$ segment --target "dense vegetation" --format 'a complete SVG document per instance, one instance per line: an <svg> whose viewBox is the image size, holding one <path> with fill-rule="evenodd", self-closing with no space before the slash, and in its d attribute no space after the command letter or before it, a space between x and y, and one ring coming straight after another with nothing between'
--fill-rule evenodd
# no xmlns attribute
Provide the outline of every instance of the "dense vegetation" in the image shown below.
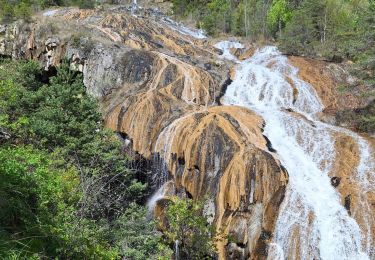
<svg viewBox="0 0 375 260"><path fill-rule="evenodd" d="M43 258L76 259L170 259L174 245L178 240L180 257L194 259L208 259L213 257L215 232L202 215L202 203L173 198L166 211L164 233L157 231L155 222L150 219L144 206L146 199L150 194L149 176L141 170L132 168L134 159L124 154L121 143L115 134L103 128L101 115L95 101L86 95L81 74L71 71L67 62L63 62L54 77L47 77L36 62L0 60L0 259L39 259ZM192 15L210 35L227 33L246 37L250 40L276 40L281 50L287 53L322 58L336 62L351 60L353 73L371 88L375 88L375 0L369 0L199 0L173 0L175 14L182 16ZM33 12L51 6L76 5L86 9L94 7L94 0L0 0L0 19L7 23L19 18L28 19ZM345 111L339 116L353 120L360 131L375 132L375 102L357 111Z"/></svg>
<svg viewBox="0 0 375 260"><path fill-rule="evenodd" d="M173 241L158 232L143 206L146 198L149 194L148 177L142 170L131 168L133 158L129 158L122 152L121 143L115 134L103 128L101 117L95 101L86 95L81 75L69 69L69 64L64 61L57 70L57 75L49 78L43 75L40 66L34 62L2 60L0 64L0 252L0 258L23 258L38 259L42 258L81 259L119 259L124 256L130 259L169 259L172 253ZM188 228L199 230L207 225L203 217L198 227L194 224ZM168 215L167 220L178 218L180 212L175 211ZM194 245L184 243L183 248L194 248ZM172 228L168 234L174 234Z"/></svg>
<svg viewBox="0 0 375 260"><path fill-rule="evenodd" d="M77 6L81 8L92 8L96 5L94 0L0 0L0 20L3 22L10 22L20 18L25 19L29 19L33 12L41 10L48 7L55 6Z"/></svg>
<svg viewBox="0 0 375 260"><path fill-rule="evenodd" d="M169 243L178 243L179 247L178 259L192 259L196 260L211 259L215 256L214 239L218 239L218 235L212 226L207 224L207 219L201 214L203 209L203 203L194 201L189 199L182 200L175 196L170 203L166 211L166 218L169 226L165 232L166 238Z"/></svg>
<svg viewBox="0 0 375 260"><path fill-rule="evenodd" d="M203 1L197 0L173 0L175 14L182 16L191 15L197 19L198 25L206 29L209 34L216 35L222 32L247 37L255 41L261 39L277 39L282 50L290 54L306 55L316 57L323 57L329 60L338 61L349 59L357 63L358 67L357 73L370 84L374 84L375 56L375 0L369 0L248 0L235 1L229 0L208 0Z"/></svg>
<svg viewBox="0 0 375 260"><path fill-rule="evenodd" d="M280 50L288 54L301 55L336 62L348 61L352 63L351 73L370 89L369 94L373 96L375 85L375 0L238 0L173 0L175 14L183 17L190 16L197 20L197 25L204 28L209 34L214 35L224 33L247 37L250 41L275 41ZM348 112L351 118L359 117L354 121L357 128L362 131L375 132L375 117L373 104L364 110Z"/></svg>
<svg viewBox="0 0 375 260"><path fill-rule="evenodd" d="M43 77L38 64L33 62L2 61L0 72L0 127L2 135L0 153L0 187L2 209L0 213L0 254L2 258L16 255L20 257L54 257L74 259L82 259L95 257L110 259L118 255L118 247L113 242L112 226L117 224L117 220L125 214L143 213L136 206L146 195L146 184L140 178L136 171L127 169L127 160L121 152L120 144L116 137L101 126L101 116L94 101L86 95L81 76L71 71L66 63L59 68L56 76L51 78L48 84L43 83ZM151 237L157 244L159 236L155 235ZM145 255L154 253L152 248ZM121 189L121 196L115 193ZM133 213L128 210L133 209Z"/></svg>

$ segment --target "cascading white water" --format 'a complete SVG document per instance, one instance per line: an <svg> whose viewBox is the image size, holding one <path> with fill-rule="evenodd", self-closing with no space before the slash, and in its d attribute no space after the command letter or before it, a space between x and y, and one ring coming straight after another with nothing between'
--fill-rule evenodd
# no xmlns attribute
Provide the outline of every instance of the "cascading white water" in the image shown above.
<svg viewBox="0 0 375 260"><path fill-rule="evenodd" d="M298 78L298 70L287 63L287 58L281 55L275 47L268 46L259 50L250 58L244 61L234 60L238 64L235 77L228 87L222 102L227 105L239 105L249 108L258 113L263 117L266 123L264 134L268 137L276 151L278 157L289 173L289 183L285 198L280 210L276 225L274 237L269 250L269 259L370 259L372 242L371 235L365 242L363 233L371 231L361 230L358 224L341 204L339 195L331 184L328 175L335 159L335 150L333 133L338 132L349 135L358 142L361 155L360 163L357 170L358 183L364 187L369 184L374 189L373 181L367 179L374 170L373 160L369 146L364 139L349 131L328 125L319 121L315 115L324 109L315 91L311 86ZM215 46L222 49L224 53L229 53L228 48L234 44L220 43ZM371 217L370 211L367 217Z"/></svg>
<svg viewBox="0 0 375 260"><path fill-rule="evenodd" d="M165 185L161 185L152 196L148 199L147 204L146 204L149 211L149 212L153 212L153 211L158 200L162 199L165 195L165 191L166 189Z"/></svg>
<svg viewBox="0 0 375 260"><path fill-rule="evenodd" d="M215 47L223 51L222 55L221 53L221 58L228 60L235 61L233 62L239 63L239 62L236 57L229 51L234 48L237 49L245 48L244 47L244 45L238 42L226 41L221 41L216 44Z"/></svg>
<svg viewBox="0 0 375 260"><path fill-rule="evenodd" d="M192 29L185 26L184 25L173 20L168 17L163 17L161 20L167 25L174 30L175 30L184 35L188 35L194 38L199 39L203 39L207 38L205 31L201 29Z"/></svg>
<svg viewBox="0 0 375 260"><path fill-rule="evenodd" d="M133 0L131 6L131 12L134 16L134 14L137 10L138 9L138 5L137 0Z"/></svg>
<svg viewBox="0 0 375 260"><path fill-rule="evenodd" d="M174 248L175 260L179 260L179 240L176 240L174 244Z"/></svg>

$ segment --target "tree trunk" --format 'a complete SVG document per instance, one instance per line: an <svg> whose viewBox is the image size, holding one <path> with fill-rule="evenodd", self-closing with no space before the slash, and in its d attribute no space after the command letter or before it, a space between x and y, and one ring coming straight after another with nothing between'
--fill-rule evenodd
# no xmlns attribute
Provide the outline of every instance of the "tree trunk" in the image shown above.
<svg viewBox="0 0 375 260"><path fill-rule="evenodd" d="M244 20L245 24L245 36L247 39L248 35L247 20L247 0L245 0L245 7L244 16L245 22Z"/></svg>
<svg viewBox="0 0 375 260"><path fill-rule="evenodd" d="M327 21L327 13L325 9L324 21L323 36L323 43L325 43L326 39L326 35Z"/></svg>

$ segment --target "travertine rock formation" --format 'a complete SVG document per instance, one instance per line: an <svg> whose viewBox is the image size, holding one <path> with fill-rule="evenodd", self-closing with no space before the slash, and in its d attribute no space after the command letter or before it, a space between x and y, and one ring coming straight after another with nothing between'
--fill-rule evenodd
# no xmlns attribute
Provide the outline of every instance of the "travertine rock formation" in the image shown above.
<svg viewBox="0 0 375 260"><path fill-rule="evenodd" d="M345 120L337 120L337 117L340 117L339 112L347 110L353 110L364 107L370 103L373 99L368 93L372 93L374 91L360 84L359 80L350 75L347 69L348 65L331 63L303 57L290 56L289 61L291 64L299 69L299 77L313 86L320 98L325 108L324 113L321 117L322 121L328 122L331 124L342 124L342 126L349 126Z"/></svg>
<svg viewBox="0 0 375 260"><path fill-rule="evenodd" d="M166 181L164 196L158 203L156 214L162 218L163 208L171 195L187 196L196 199L206 199L205 213L225 238L217 243L220 259L265 259L280 205L283 200L288 180L288 174L277 158L277 153L262 132L265 121L250 110L234 106L221 106L219 100L236 71L233 65L218 59L219 51L212 47L210 40L191 37L188 30L179 26L155 10L143 9L133 14L126 7L119 7L109 10L80 10L73 8L60 9L37 17L30 23L18 22L0 27L0 55L16 58L30 58L40 61L48 73L52 73L63 57L70 59L72 68L83 73L84 83L88 92L99 100L104 114L106 127L122 134L133 151L158 164L154 173L160 184ZM355 170L360 165L359 142L344 134L335 134L336 159L330 175L332 185L338 190L343 204L363 230L367 230L366 239L375 233L375 218L364 214L375 211L375 195L372 190L360 191ZM340 92L340 82L353 82L339 66L299 57L289 57L289 61L299 69L299 76L314 87L326 108L320 119L335 124L334 113L339 110L364 106L369 101L352 91ZM253 55L255 47L249 46L244 49L230 51L243 60ZM293 96L297 97L299 93L293 90ZM295 243L299 243L297 231ZM365 239L365 243L373 243Z"/></svg>
<svg viewBox="0 0 375 260"><path fill-rule="evenodd" d="M360 227L363 233L362 245L366 248L370 248L369 252L373 252L373 239L375 232L375 220L374 216L375 208L375 193L373 188L375 183L375 179L373 173L372 155L374 146L372 138L365 137L366 142L370 143L370 149L366 148L366 143L357 136L349 131L343 129L333 128L332 134L334 139L335 153L335 159L329 174L332 186L336 188L341 198L341 203L356 221ZM322 121L327 121L331 124L335 124L334 113L342 110L359 108L367 105L371 99L362 94L369 91L362 86L350 87L350 84L356 84L356 80L349 75L340 65L298 57L289 57L290 62L299 68L299 74L301 78L313 86L326 108L321 116ZM346 84L347 90L339 90L340 84Z"/></svg>
<svg viewBox="0 0 375 260"><path fill-rule="evenodd" d="M224 237L231 236L233 241L221 240L218 245L220 259L261 259L267 257L267 241L271 238L279 206L283 199L288 179L287 174L275 156L268 141L262 134L263 120L252 112L244 108L219 106L218 102L228 81L229 65L217 61L219 51L211 46L207 40L191 37L188 30L174 23L154 10L142 9L134 15L127 8L121 7L109 10L80 10L72 8L62 9L38 16L33 23L18 22L0 28L0 55L16 58L32 58L40 61L49 73L53 73L53 67L58 65L63 57L70 59L72 69L83 72L84 82L88 92L99 100L103 110L107 127L119 132L128 139L134 151L149 159L157 158L163 164L169 180L167 195L184 194L195 199L207 199L206 212Z"/></svg>

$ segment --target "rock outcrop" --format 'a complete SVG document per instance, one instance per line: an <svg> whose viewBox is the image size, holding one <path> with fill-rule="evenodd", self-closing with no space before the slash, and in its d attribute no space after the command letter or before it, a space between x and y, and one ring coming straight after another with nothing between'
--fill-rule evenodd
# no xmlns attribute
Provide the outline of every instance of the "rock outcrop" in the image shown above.
<svg viewBox="0 0 375 260"><path fill-rule="evenodd" d="M40 61L51 74L63 57L70 59L72 68L82 72L87 91L99 100L105 117L106 126L126 137L128 143L135 152L150 160L157 158L162 167L153 174L164 174L163 183L168 179L168 195L183 194L197 200L206 199L206 213L225 239L217 243L220 259L266 259L268 242L271 238L279 207L283 199L288 179L287 171L281 166L268 141L262 134L263 120L247 108L221 106L218 104L229 75L228 66L223 62L217 62L219 51L211 46L207 40L192 37L196 33L180 26L153 9L141 9L134 15L125 6L107 10L81 10L70 8L55 10L39 16L31 23L18 22L0 28L0 55L15 58L30 58ZM232 238L229 243L228 236Z"/></svg>
<svg viewBox="0 0 375 260"><path fill-rule="evenodd" d="M375 208L375 194L373 188L375 184L375 178L373 175L374 164L372 159L374 148L373 138L366 136L362 139L357 135L344 129L333 128L332 129L332 136L334 140L335 159L329 174L332 186L336 188L341 198L341 203L356 221L360 227L363 233L363 237L362 241L363 247L373 254L373 239L375 232L375 220L374 216ZM363 94L372 91L358 84L341 65L328 63L323 61L318 61L301 57L289 57L289 61L299 69L299 76L314 87L317 93L325 107L320 119L333 125L342 123L335 119L335 114L345 110L355 110L367 105L372 99ZM340 90L340 85L346 87Z"/></svg>
<svg viewBox="0 0 375 260"><path fill-rule="evenodd" d="M204 39L200 34L174 22L156 10L148 9L132 10L126 7L118 7L108 10L83 10L68 8L50 11L35 17L34 21L28 23L20 22L0 26L0 56L38 60L51 75L64 57L69 59L71 68L83 73L83 80L89 94L98 99L102 109L106 126L126 139L125 143L132 152L154 163L155 184L164 187L162 197L157 203L156 214L163 221L163 210L170 196L177 195L206 201L204 213L215 226L223 238L217 244L220 259L266 259L280 205L285 195L288 176L269 140L262 133L264 125L263 119L248 109L235 106L222 106L219 101L236 72L232 65L218 58L220 51L214 48L208 39ZM329 174L332 186L339 192L342 204L365 232L363 243L369 248L373 242L371 238L375 232L375 218L369 212L375 212L375 192L361 183L362 159L366 156L358 138L342 131L332 131L336 153L334 164ZM357 83L339 65L298 57L289 57L289 62L299 69L299 77L314 87L325 108L319 119L335 125L335 114L341 110L361 108L371 100L363 97L361 87L349 87ZM245 48L231 50L231 54L242 60L254 55L255 47L250 45ZM293 235L296 249L299 242L297 230ZM295 101L299 94L294 86L293 95ZM9 136L0 130L0 140ZM291 114L302 118L300 114L287 110ZM286 81L293 86L293 81L286 76ZM305 136L301 136L299 142L304 142Z"/></svg>
<svg viewBox="0 0 375 260"><path fill-rule="evenodd" d="M366 107L373 99L372 95L368 94L373 92L373 90L361 84L359 80L352 76L349 72L348 64L339 64L316 60L304 57L290 56L289 61L291 64L299 69L299 77L314 87L322 102L325 108L324 112L321 116L321 120L333 124L340 125L344 127L353 127L349 119L342 119L342 114L346 111L354 111L358 109Z"/></svg>

